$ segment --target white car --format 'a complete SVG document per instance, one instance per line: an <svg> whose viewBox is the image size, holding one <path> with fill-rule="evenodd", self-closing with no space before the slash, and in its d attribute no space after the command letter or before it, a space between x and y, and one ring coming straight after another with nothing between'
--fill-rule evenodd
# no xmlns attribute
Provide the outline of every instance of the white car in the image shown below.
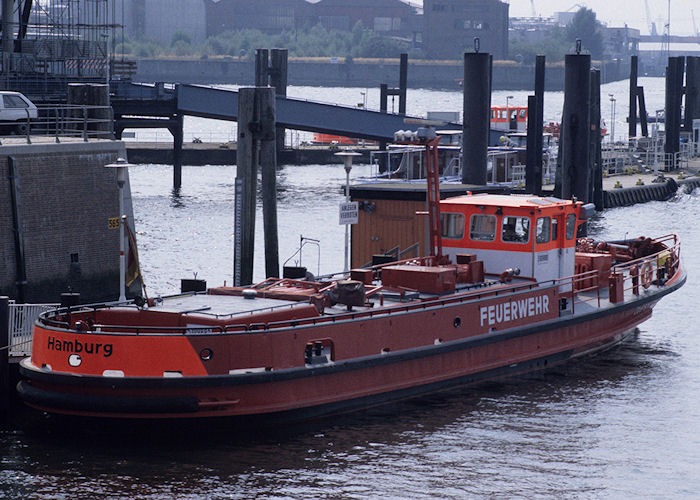
<svg viewBox="0 0 700 500"><path fill-rule="evenodd" d="M27 98L22 94L18 92L8 91L0 91L0 129L4 132L15 132L19 134L26 134L29 126L28 119L36 119L38 115L37 107Z"/></svg>

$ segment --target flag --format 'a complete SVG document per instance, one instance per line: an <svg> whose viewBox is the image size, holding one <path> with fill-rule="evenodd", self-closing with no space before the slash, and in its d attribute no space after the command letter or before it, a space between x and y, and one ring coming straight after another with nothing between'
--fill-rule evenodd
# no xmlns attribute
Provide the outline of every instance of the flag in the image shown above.
<svg viewBox="0 0 700 500"><path fill-rule="evenodd" d="M126 282L126 286L131 286L137 278L141 277L141 273L138 255L138 250L135 236L128 224L125 220L125 227L127 232L128 240L127 263L126 274L125 278Z"/></svg>

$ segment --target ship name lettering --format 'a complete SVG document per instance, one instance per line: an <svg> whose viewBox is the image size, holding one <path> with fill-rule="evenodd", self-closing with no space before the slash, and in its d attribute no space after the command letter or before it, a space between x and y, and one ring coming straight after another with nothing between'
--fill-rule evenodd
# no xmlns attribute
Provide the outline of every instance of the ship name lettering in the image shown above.
<svg viewBox="0 0 700 500"><path fill-rule="evenodd" d="M480 307L480 320L481 326L489 325L490 326L502 323L544 314L549 312L549 297L545 294L540 296L525 298L513 301L508 301L482 307Z"/></svg>
<svg viewBox="0 0 700 500"><path fill-rule="evenodd" d="M105 357L111 357L113 350L113 344L107 344L88 342L82 342L78 339L74 340L62 340L49 335L47 346L49 350L61 351L75 353L93 354L97 355L101 354Z"/></svg>

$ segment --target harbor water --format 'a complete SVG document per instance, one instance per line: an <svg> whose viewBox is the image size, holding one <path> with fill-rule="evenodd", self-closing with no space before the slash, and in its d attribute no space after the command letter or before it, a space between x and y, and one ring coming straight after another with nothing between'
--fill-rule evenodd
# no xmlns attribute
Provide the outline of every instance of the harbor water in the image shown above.
<svg viewBox="0 0 700 500"><path fill-rule="evenodd" d="M30 410L18 410L0 433L0 498L423 498L696 498L700 489L700 333L698 318L700 256L700 194L680 193L673 200L608 210L597 216L590 226L593 238L680 235L683 261L689 275L687 286L662 300L634 338L607 352L537 375L448 392L307 424L242 433L226 422L162 423L155 425L107 424L49 416ZM143 274L151 296L178 291L180 279L195 275L213 285L232 282L234 166L183 167L182 191L171 193L171 166L141 164L129 170ZM338 209L346 172L339 166L282 166L279 171L279 209L280 257L287 258L297 249L300 235L320 240L320 264L315 250L305 251L302 262L313 274L342 270L344 228L338 224ZM257 222L255 278L263 278L262 221ZM354 166L352 178L368 174L368 166Z"/></svg>

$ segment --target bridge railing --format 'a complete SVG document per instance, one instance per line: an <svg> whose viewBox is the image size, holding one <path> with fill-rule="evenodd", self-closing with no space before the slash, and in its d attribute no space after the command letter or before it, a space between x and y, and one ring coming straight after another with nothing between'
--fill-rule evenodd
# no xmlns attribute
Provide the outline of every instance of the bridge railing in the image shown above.
<svg viewBox="0 0 700 500"><path fill-rule="evenodd" d="M69 138L87 141L94 138L105 139L114 139L113 112L111 106L61 105L59 106L38 106L36 111L26 108L25 112L26 116L18 120L8 121L0 121L0 137L6 138L10 137L23 140L28 144L37 139L44 143L46 138L51 138L56 142Z"/></svg>

